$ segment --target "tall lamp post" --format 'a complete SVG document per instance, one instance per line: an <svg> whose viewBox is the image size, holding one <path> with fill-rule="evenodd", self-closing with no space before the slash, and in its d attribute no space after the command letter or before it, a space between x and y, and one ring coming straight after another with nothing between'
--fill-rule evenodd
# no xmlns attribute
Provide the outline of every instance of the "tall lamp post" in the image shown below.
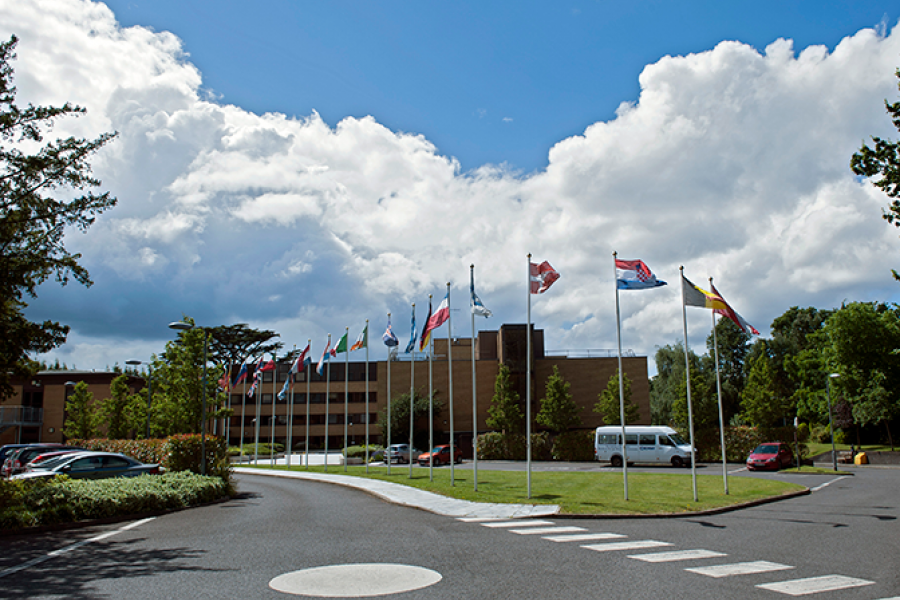
<svg viewBox="0 0 900 600"><path fill-rule="evenodd" d="M201 396L201 433L201 475L206 475L206 458L205 447L206 425L206 405L207 383L207 357L208 335L204 330L203 363L203 372ZM182 321L169 323L169 328L182 331L193 329L195 325Z"/></svg>
<svg viewBox="0 0 900 600"><path fill-rule="evenodd" d="M150 439L150 411L152 395L152 363L148 363L148 389L147 410L146 431L145 438ZM126 365L137 366L143 364L142 361L134 359L124 361Z"/></svg>
<svg viewBox="0 0 900 600"><path fill-rule="evenodd" d="M834 432L832 412L832 407L830 399L830 379L839 377L839 373L831 373L826 380L826 397L828 405L830 434L832 449L832 456L833 470L837 471L836 453L834 436Z"/></svg>

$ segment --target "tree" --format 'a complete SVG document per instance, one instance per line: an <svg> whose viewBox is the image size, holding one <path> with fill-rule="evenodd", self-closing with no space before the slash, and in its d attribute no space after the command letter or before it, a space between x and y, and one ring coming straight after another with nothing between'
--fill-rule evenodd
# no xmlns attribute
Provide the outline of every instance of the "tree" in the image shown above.
<svg viewBox="0 0 900 600"><path fill-rule="evenodd" d="M750 335L745 332L730 319L726 318L719 318L715 326L715 339L712 333L707 337L707 346L710 359L714 363L710 366L711 377L715 377L715 341L718 345L719 367L719 374L721 379L723 412L725 422L729 422L732 416L740 411L740 399L745 383L745 377L744 366L749 349Z"/></svg>
<svg viewBox="0 0 900 600"><path fill-rule="evenodd" d="M82 439L89 439L96 436L99 420L97 409L94 405L93 396L85 382L78 382L75 386L72 393L67 399L65 407L66 419L64 423L63 433L67 438Z"/></svg>
<svg viewBox="0 0 900 600"><path fill-rule="evenodd" d="M14 35L8 42L0 43L0 188L0 337L0 397L8 397L12 392L10 377L30 376L37 370L37 364L29 358L29 353L49 351L65 342L69 328L56 322L33 323L24 318L25 297L36 297L37 286L52 277L65 286L71 278L87 287L93 284L86 269L79 264L80 254L69 253L64 244L64 233L69 226L85 232L98 215L117 203L107 192L98 195L88 191L73 199L63 199L64 190L86 190L100 185L100 181L92 176L88 160L116 135L107 133L92 140L74 138L60 139L42 145L44 132L58 118L83 114L85 109L67 103L60 107L16 106L11 61L15 59L15 50L18 40ZM25 149L37 147L34 153L26 154Z"/></svg>
<svg viewBox="0 0 900 600"><path fill-rule="evenodd" d="M594 406L593 411L602 414L605 425L621 425L621 418L619 387L619 370L609 379L607 388L599 394L598 401ZM625 415L626 424L636 423L640 418L640 411L639 406L631 401L631 380L625 373L623 381L623 388Z"/></svg>
<svg viewBox="0 0 900 600"><path fill-rule="evenodd" d="M416 448L424 448L428 446L428 441L427 433L413 432L414 440L409 440L410 422L410 393L404 393L390 399L390 407L391 443L402 443L406 441ZM414 393L413 402L413 427L422 417L427 418L431 409L435 417L440 415L444 407L443 401L439 399L437 392L433 396L430 408L428 396ZM381 428L383 439L388 440L388 407L383 407L379 413L378 423Z"/></svg>
<svg viewBox="0 0 900 600"><path fill-rule="evenodd" d="M100 406L99 414L106 428L106 434L109 439L127 439L135 437L136 433L143 432L146 422L146 403L142 396L130 393L127 383L128 375L120 375L111 381L110 390L110 397L103 400Z"/></svg>
<svg viewBox="0 0 900 600"><path fill-rule="evenodd" d="M204 328L210 336L208 356L210 362L228 365L240 364L249 357L275 353L285 345L281 342L269 342L274 338L280 336L276 332L268 330L255 330L242 323L232 325Z"/></svg>
<svg viewBox="0 0 900 600"><path fill-rule="evenodd" d="M785 398L777 393L771 361L765 352L761 352L750 361L750 370L744 391L742 404L743 408L741 415L745 420L756 426L775 426L778 420L783 418L789 414L790 409Z"/></svg>
<svg viewBox="0 0 900 600"><path fill-rule="evenodd" d="M900 227L900 175L900 143L886 140L872 136L873 147L864 144L857 153L852 156L850 165L851 169L856 175L870 177L881 176L877 181L873 181L873 185L881 189L888 197L893 199L887 211L883 211L883 218L895 226ZM890 103L885 99L885 107L895 127L900 131L900 102ZM900 274L893 269L894 278L900 280ZM894 73L900 79L900 69Z"/></svg>
<svg viewBox="0 0 900 600"><path fill-rule="evenodd" d="M541 408L535 419L537 423L558 434L563 433L574 427L581 425L582 421L579 415L581 409L575 402L569 390L570 384L559 375L557 364L553 366L553 375L547 378L545 396L541 401Z"/></svg>
<svg viewBox="0 0 900 600"><path fill-rule="evenodd" d="M525 416L522 409L519 394L513 389L510 379L510 371L508 366L501 364L495 382L495 392L488 410L489 415L485 422L488 427L504 434L524 434Z"/></svg>

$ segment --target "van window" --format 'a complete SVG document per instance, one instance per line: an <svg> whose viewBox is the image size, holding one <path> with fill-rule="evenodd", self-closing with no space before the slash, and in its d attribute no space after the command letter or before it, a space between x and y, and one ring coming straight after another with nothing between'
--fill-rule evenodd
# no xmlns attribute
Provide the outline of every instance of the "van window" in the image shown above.
<svg viewBox="0 0 900 600"><path fill-rule="evenodd" d="M618 443L618 436L615 434L601 434L597 436L597 444L610 444L610 445Z"/></svg>
<svg viewBox="0 0 900 600"><path fill-rule="evenodd" d="M663 435L659 435L659 445L664 446L674 446L674 443L670 440L668 436Z"/></svg>
<svg viewBox="0 0 900 600"><path fill-rule="evenodd" d="M656 436L653 434L640 434L639 441L639 445L644 446L656 446Z"/></svg>
<svg viewBox="0 0 900 600"><path fill-rule="evenodd" d="M677 434L670 434L670 439L677 445L688 445L688 444L681 436L676 433Z"/></svg>
<svg viewBox="0 0 900 600"><path fill-rule="evenodd" d="M626 434L625 438L626 440L626 444L629 445L637 445L637 435L635 434Z"/></svg>

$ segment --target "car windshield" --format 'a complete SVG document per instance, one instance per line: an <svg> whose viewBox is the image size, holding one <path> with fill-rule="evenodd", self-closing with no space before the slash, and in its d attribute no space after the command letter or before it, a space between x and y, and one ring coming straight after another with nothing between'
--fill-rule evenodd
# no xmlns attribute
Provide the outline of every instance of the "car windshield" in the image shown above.
<svg viewBox="0 0 900 600"><path fill-rule="evenodd" d="M671 434L669 434L669 438L675 443L675 445L681 446L682 445L688 445L688 444L679 434L675 433Z"/></svg>
<svg viewBox="0 0 900 600"><path fill-rule="evenodd" d="M753 452L755 454L776 454L778 451L778 447L775 445L769 444L765 444L757 447Z"/></svg>
<svg viewBox="0 0 900 600"><path fill-rule="evenodd" d="M439 453L441 452L443 448L442 446L437 446L439 447L434 447L431 452L435 453Z"/></svg>

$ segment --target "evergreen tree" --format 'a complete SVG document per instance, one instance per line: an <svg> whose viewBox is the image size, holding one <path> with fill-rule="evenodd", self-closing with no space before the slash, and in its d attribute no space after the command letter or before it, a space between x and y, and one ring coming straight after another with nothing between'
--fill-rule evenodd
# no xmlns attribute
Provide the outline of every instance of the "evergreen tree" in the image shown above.
<svg viewBox="0 0 900 600"><path fill-rule="evenodd" d="M65 408L66 419L64 424L63 433L67 438L82 439L90 439L97 435L100 418L98 414L97 408L94 404L93 394L89 391L86 382L78 382L75 386L73 391L66 401Z"/></svg>
<svg viewBox="0 0 900 600"><path fill-rule="evenodd" d="M508 366L501 364L495 382L495 388L491 403L488 409L488 417L485 424L490 428L505 434L524 434L525 417L518 393L513 389L510 379L510 371Z"/></svg>
<svg viewBox="0 0 900 600"><path fill-rule="evenodd" d="M603 415L603 421L605 425L617 425L621 424L620 398L619 393L619 370L609 379L607 388L599 394L598 401L594 406L593 411ZM631 380L625 373L623 381L623 392L626 424L636 423L640 418L640 410L638 405L631 401Z"/></svg>
<svg viewBox="0 0 900 600"><path fill-rule="evenodd" d="M555 364L552 375L547 379L545 396L541 401L541 408L536 417L536 422L544 426L552 432L559 434L568 431L572 428L581 425L582 421L579 415L581 409L575 402L569 390L570 384L559 375L558 368Z"/></svg>

